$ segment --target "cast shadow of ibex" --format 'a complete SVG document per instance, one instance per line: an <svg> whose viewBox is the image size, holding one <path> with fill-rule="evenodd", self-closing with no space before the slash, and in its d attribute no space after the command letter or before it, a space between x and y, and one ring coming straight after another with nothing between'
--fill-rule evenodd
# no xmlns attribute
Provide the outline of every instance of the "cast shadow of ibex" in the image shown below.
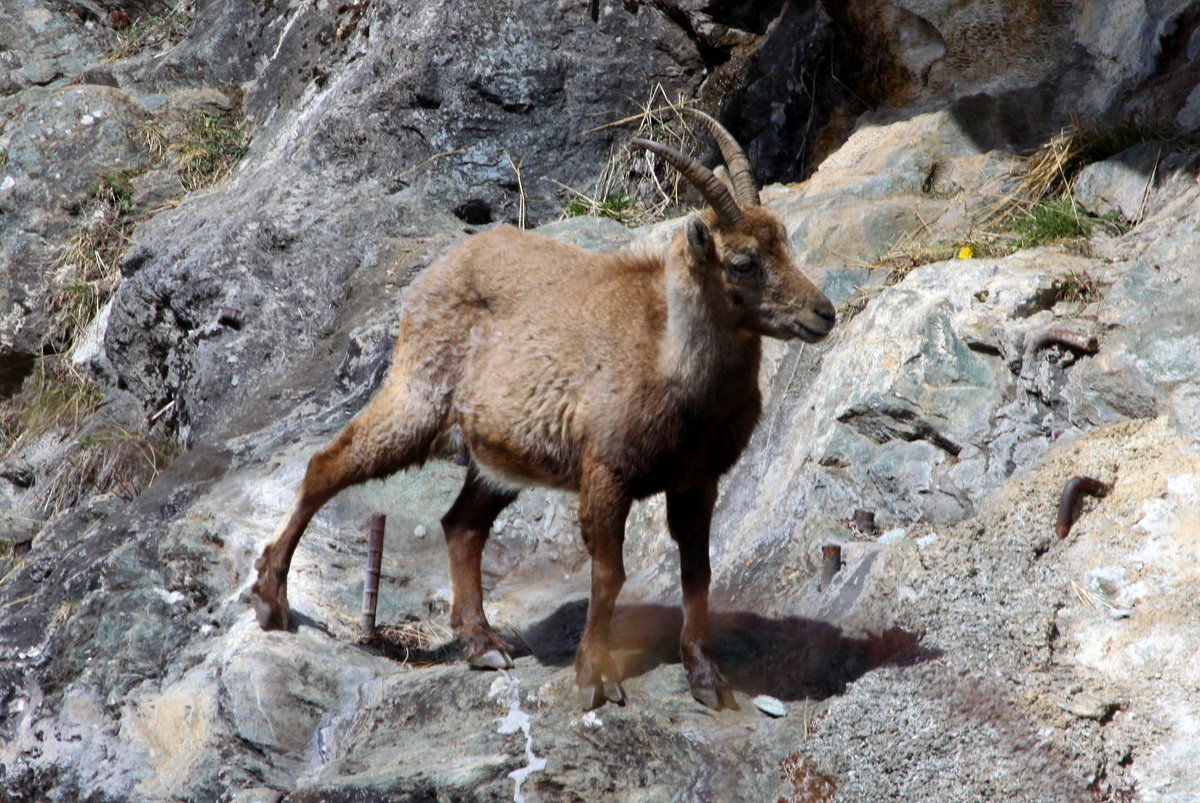
<svg viewBox="0 0 1200 803"><path fill-rule="evenodd" d="M896 627L856 637L827 622L796 616L770 617L746 611L712 612L710 622L714 648L732 687L749 695L768 694L783 700L820 699L843 693L847 685L873 669L885 666L908 666L941 656L940 650L922 645L918 636ZM610 641L612 650L621 656L621 672L626 679L640 676L663 664L680 664L679 639L684 614L679 607L655 604L618 605L614 612ZM521 631L519 652L534 655L541 663L565 666L571 664L574 646L585 626L588 600L581 599L566 603L544 619Z"/></svg>

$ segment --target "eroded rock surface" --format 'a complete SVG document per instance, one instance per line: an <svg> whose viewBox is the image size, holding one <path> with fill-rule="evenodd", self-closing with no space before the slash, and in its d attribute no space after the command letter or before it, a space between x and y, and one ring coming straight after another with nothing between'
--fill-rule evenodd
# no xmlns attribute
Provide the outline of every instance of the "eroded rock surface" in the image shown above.
<svg viewBox="0 0 1200 803"><path fill-rule="evenodd" d="M296 800L429 799L625 800L830 799L1177 800L1200 794L1195 748L1195 511L1200 493L1196 235L1200 193L1184 158L1144 177L1137 228L1075 248L1026 249L1008 257L934 262L894 275L869 265L898 243L940 243L969 235L973 210L1012 187L1013 144L1077 101L1100 112L1123 109L1149 80L1181 93L1195 20L1178 4L1108 15L1056 6L1005 17L990 4L859 4L849 16L809 7L832 37L856 20L873 20L910 105L857 115L848 139L805 183L763 191L787 225L797 257L843 310L837 333L821 346L770 343L763 362L764 417L748 452L723 485L713 539L715 645L741 708L714 714L692 700L678 657L678 559L658 499L635 505L626 539L628 574L613 634L630 704L576 711L571 659L586 613L589 568L571 496L530 490L497 520L483 566L488 615L519 646L515 668L502 674L468 669L447 640L448 583L439 523L464 474L448 461L342 493L319 514L294 559L290 585L295 632L260 632L245 599L255 558L289 504L309 456L359 409L385 370L401 287L481 219L511 217L519 190L505 151L519 164L532 218L551 218L552 180L590 182L615 132L582 139L579 132L634 108L655 81L693 93L720 48L742 57L770 38L770 22L716 3L621 3L541 5L500 4L197 4L197 29L181 43L103 66L104 84L64 80L93 66L112 34L48 7L17 3L3 23L93 32L69 57L49 46L0 52L10 76L0 118L0 207L6 215L4 265L19 321L0 335L40 347L39 296L55 279L42 270L73 226L63 203L115 168L138 172L130 200L142 213L116 295L79 364L100 378L124 420L170 422L188 448L134 501L95 496L44 521L26 515L55 444L44 443L0 465L0 536L21 547L0 587L0 785L12 800ZM246 116L250 150L223 183L175 197L174 170L134 134L147 121L167 129L199 111ZM368 514L389 516L379 617L401 636L363 644L356 626ZM592 248L663 248L680 219L633 232L610 221L574 219L545 226L547 234ZM1066 541L1053 536L1059 491L1073 475L1091 475L1113 486L1106 499L1085 501ZM1125 197L1142 168L1094 175L1095 197ZM1029 59L1047 46L1074 65L1054 84L1051 64ZM857 507L874 511L879 529L867 533L849 523ZM779 701L785 716L768 716L751 703L760 694ZM822 546L839 545L841 561L823 573ZM49 58L37 82L24 66Z"/></svg>

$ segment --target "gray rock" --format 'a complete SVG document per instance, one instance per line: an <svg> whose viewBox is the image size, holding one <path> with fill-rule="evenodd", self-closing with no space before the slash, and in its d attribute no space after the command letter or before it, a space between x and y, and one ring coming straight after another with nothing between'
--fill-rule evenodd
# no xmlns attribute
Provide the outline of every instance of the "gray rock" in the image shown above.
<svg viewBox="0 0 1200 803"><path fill-rule="evenodd" d="M1073 188L1076 200L1091 213L1098 215L1119 215L1126 220L1136 222L1144 217L1158 167L1164 156L1169 153L1169 144L1162 142L1144 142L1127 149L1105 160L1092 163L1080 171Z"/></svg>
<svg viewBox="0 0 1200 803"><path fill-rule="evenodd" d="M15 98L20 110L7 121L0 135L0 151L8 156L0 171L0 326L0 365L19 361L39 353L48 328L49 298L55 287L74 279L51 274L65 239L88 225L95 188L105 176L141 168L149 159L135 131L147 116L122 90L96 85L80 85L50 89L30 88Z"/></svg>
<svg viewBox="0 0 1200 803"><path fill-rule="evenodd" d="M831 116L833 103L842 96L842 87L825 77L830 68L825 64L834 39L832 20L820 3L786 3L747 62L737 84L721 103L721 119L743 144L762 184L796 180L808 174L813 156L813 141L803 134L817 131Z"/></svg>
<svg viewBox="0 0 1200 803"><path fill-rule="evenodd" d="M66 13L60 8L35 0L5 0L0 5L0 42L5 43L0 55L0 95L9 95L31 85L41 85L78 74L99 57L115 39L102 10L90 3L79 4L77 13Z"/></svg>
<svg viewBox="0 0 1200 803"><path fill-rule="evenodd" d="M1120 703L1103 698L1091 693L1084 692L1058 703L1059 707L1075 716L1099 721L1107 718L1120 707Z"/></svg>

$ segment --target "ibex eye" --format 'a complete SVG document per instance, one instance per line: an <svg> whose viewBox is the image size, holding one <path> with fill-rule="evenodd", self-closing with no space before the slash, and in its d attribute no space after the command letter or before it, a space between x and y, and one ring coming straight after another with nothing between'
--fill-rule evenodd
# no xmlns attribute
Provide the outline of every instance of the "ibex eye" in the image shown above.
<svg viewBox="0 0 1200 803"><path fill-rule="evenodd" d="M750 272L757 266L757 261L754 256L746 254L736 254L730 260L730 267L736 272L740 274L745 274Z"/></svg>

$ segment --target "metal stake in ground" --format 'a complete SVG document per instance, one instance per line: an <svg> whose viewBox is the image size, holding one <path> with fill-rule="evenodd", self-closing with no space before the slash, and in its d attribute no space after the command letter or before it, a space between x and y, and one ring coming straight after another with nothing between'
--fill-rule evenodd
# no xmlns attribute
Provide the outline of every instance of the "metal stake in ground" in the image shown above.
<svg viewBox="0 0 1200 803"><path fill-rule="evenodd" d="M818 590L823 591L828 587L833 578L842 567L841 546L836 544L822 545L822 567L818 586Z"/></svg>
<svg viewBox="0 0 1200 803"><path fill-rule="evenodd" d="M371 516L367 555L367 566L363 592L361 622L362 629L368 638L374 635L375 628L379 581L386 519L385 515L376 513Z"/></svg>

